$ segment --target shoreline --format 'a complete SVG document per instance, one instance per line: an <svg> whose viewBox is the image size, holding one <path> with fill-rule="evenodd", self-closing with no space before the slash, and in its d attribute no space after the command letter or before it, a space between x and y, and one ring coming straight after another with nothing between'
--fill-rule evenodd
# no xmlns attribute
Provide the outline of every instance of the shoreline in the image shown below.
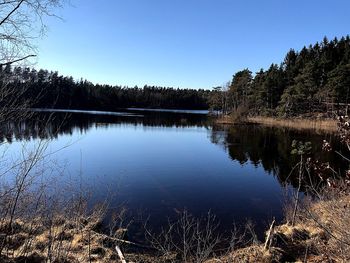
<svg viewBox="0 0 350 263"><path fill-rule="evenodd" d="M12 251L11 255L4 253L0 256L0 261L7 263L20 262L20 260L43 262L47 260L50 253L54 252L52 255L55 262L142 262L146 263L183 262L181 252L169 250L165 252L156 247L140 245L126 240L124 229L117 229L114 235L108 235L98 231L101 218L85 217L79 217L74 220L70 220L61 215L56 215L50 226L46 224L44 219L39 217L30 223L24 219L16 218L13 223L13 232L6 237L8 243L4 251ZM346 245L344 251L338 251L338 246L345 245L347 234L340 231L348 225L349 210L346 208L350 201L349 191L342 192L331 190L325 195L323 200L303 203L298 210L295 225L291 224L291 218L286 213L284 222L276 225L274 220L266 230L264 242L253 241L245 245L241 244L237 247L228 248L226 252L221 253L215 255L213 246L208 254L201 262L205 263L260 262L299 262L304 261L317 263L322 262L340 262L339 258L349 256ZM7 229L7 222L3 221L0 225L0 233ZM194 257L187 262L196 262ZM52 252L47 248L51 246ZM340 215L346 215L343 219Z"/></svg>
<svg viewBox="0 0 350 263"><path fill-rule="evenodd" d="M337 121L333 119L322 119L300 118L301 117L291 119L287 119L271 117L255 116L257 117L248 117L243 120L234 121L231 117L226 115L226 116L215 117L215 123L224 125L247 124L257 124L271 127L275 127L288 128L300 130L310 130L331 132L335 132L338 130Z"/></svg>

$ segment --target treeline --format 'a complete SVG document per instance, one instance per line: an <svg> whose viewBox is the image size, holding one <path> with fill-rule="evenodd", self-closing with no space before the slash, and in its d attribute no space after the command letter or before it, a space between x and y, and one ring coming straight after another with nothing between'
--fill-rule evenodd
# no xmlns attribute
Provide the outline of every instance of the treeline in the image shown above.
<svg viewBox="0 0 350 263"><path fill-rule="evenodd" d="M289 117L308 113L309 114L331 112L339 109L339 105L345 106L349 103L350 75L350 37L346 36L339 40L336 38L330 41L325 37L322 42L304 48L299 52L292 49L287 53L283 62L279 65L273 64L266 70L262 69L254 75L248 68L234 74L232 81L224 87L217 87L210 90L177 89L152 86L136 87L117 86L94 84L86 80L75 81L72 77L66 77L54 72L17 67L11 68L10 65L0 66L0 87L6 86L6 96L14 95L17 101L30 102L32 107L43 108L77 109L88 110L107 110L111 111L129 107L148 108L191 109L196 110L209 109L221 111L226 114L233 113L240 115L259 115Z"/></svg>
<svg viewBox="0 0 350 263"><path fill-rule="evenodd" d="M94 84L86 80L75 81L72 77L65 77L55 72L50 72L46 70L37 70L29 68L13 67L9 65L0 68L0 83L2 87L6 81L7 90L17 91L12 94L23 100L31 101L31 107L42 108L74 109L89 110L107 110L112 111L121 108L137 107L142 108L192 109L197 110L208 109L208 98L210 94L209 90L180 89L159 87L154 86L134 87L104 85Z"/></svg>
<svg viewBox="0 0 350 263"><path fill-rule="evenodd" d="M292 49L287 53L284 60L280 65L272 64L269 69L265 70L262 69L253 76L251 71L248 68L238 72L234 75L231 83L228 83L226 87L219 87L215 88L210 98L209 104L212 109L220 110L226 113L230 113L235 112L240 114L290 117L307 113L330 112L341 105L349 104L350 74L350 39L348 35L339 40L336 38L330 41L325 37L321 43L317 43L304 48L299 52Z"/></svg>

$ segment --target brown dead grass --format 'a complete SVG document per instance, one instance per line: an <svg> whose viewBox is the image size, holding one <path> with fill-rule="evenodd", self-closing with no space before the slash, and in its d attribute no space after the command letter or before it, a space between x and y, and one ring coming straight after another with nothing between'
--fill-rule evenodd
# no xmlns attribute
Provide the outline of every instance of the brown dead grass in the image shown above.
<svg viewBox="0 0 350 263"><path fill-rule="evenodd" d="M234 124L238 122L234 121L232 117L228 115L220 115L222 116L218 116L215 120L215 123L220 124Z"/></svg>
<svg viewBox="0 0 350 263"><path fill-rule="evenodd" d="M301 130L310 130L328 132L336 132L338 128L337 125L337 121L333 119L303 118L298 118L288 119L258 116L254 117L248 117L241 119L236 119L231 116L227 115L216 117L215 122L217 124L226 125L230 125L246 123L259 124L272 127L278 127L294 129Z"/></svg>
<svg viewBox="0 0 350 263"><path fill-rule="evenodd" d="M350 193L340 192L329 197L325 195L323 200L307 202L299 211L297 224L293 226L287 223L274 227L272 235L271 246L267 251L262 245L255 245L239 249L225 256L210 260L205 263L213 263L220 262L224 263L235 262L310 262L315 263L328 262L337 263L350 262Z"/></svg>
<svg viewBox="0 0 350 263"><path fill-rule="evenodd" d="M262 245L253 245L248 247L239 249L228 254L222 257L205 261L205 263L239 263L243 262L247 263L254 262L259 263L282 262L283 258L283 254L281 250L277 248L272 248L266 251Z"/></svg>
<svg viewBox="0 0 350 263"><path fill-rule="evenodd" d="M248 122L253 123L262 124L267 126L282 127L302 130L309 129L318 131L337 132L337 121L332 119L303 119L299 118L291 119L281 119L269 117L248 117L247 120Z"/></svg>
<svg viewBox="0 0 350 263"><path fill-rule="evenodd" d="M350 194L339 191L335 194L332 194L319 201L305 202L298 214L297 222L294 227L287 223L273 227L271 245L267 250L261 243L235 250L225 255L208 260L204 263L255 262L261 263L274 262L350 262L350 246L346 243L350 243ZM16 220L14 225L15 230L8 244L12 256L0 258L0 262L20 262L23 250L28 243L28 239L31 239L29 252L26 256L27 262L31 262L30 259L37 260L36 262L46 262L48 251L48 244L53 242L53 251L59 250L68 252L56 257L56 262L90 262L89 258L94 262L120 262L114 247L117 243L115 239L96 232L93 224L89 223L75 227L72 223L62 220L56 224L49 230L39 224L35 225L37 229L34 236L30 236L28 230L33 229L20 220ZM174 253L165 257L157 257L141 253L124 253L127 262L143 262L147 263L174 262L181 262ZM6 226L0 225L0 230Z"/></svg>

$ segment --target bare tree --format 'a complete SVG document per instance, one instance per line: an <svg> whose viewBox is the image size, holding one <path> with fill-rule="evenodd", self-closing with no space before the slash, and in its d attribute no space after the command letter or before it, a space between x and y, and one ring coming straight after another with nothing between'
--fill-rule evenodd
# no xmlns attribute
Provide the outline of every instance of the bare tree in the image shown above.
<svg viewBox="0 0 350 263"><path fill-rule="evenodd" d="M25 95L27 88L25 84L16 73L11 71L11 65L17 65L20 63L28 63L28 58L36 56L37 52L34 42L35 39L43 35L45 31L44 16L54 16L53 10L61 5L62 0L0 0L0 125L3 125L10 120L15 122L28 117L29 109L33 102L25 99ZM5 149L2 144L2 164L0 177L1 181L0 188L0 223L2 227L0 235L0 253L1 255L7 245L8 252L9 237L15 233L15 221L20 217L26 218L26 216L36 214L31 218L34 219L39 213L43 204L44 193L40 186L35 193L33 191L35 179L39 176L38 164L44 160L46 150L48 143L47 141L40 141L35 147L29 150L23 147L17 151L18 159L9 164ZM29 209L32 213L28 214Z"/></svg>
<svg viewBox="0 0 350 263"><path fill-rule="evenodd" d="M0 66L12 64L29 58L36 55L37 51L33 42L34 39L43 35L46 29L43 19L46 16L55 16L53 10L62 5L62 0L1 0L0 5Z"/></svg>
<svg viewBox="0 0 350 263"><path fill-rule="evenodd" d="M28 59L37 55L37 50L34 41L45 33L46 29L43 19L48 16L55 16L53 10L61 6L64 0L0 0L0 122L10 120L17 120L25 116L29 113L24 111L35 103L24 98L27 90L25 83L21 83L20 76L17 76L11 72L11 66L15 65L28 63ZM15 85L17 80L22 85Z"/></svg>

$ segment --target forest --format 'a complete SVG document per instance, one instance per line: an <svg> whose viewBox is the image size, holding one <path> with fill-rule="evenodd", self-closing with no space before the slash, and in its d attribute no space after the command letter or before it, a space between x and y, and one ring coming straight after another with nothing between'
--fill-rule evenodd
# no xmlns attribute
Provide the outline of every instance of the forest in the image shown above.
<svg viewBox="0 0 350 263"><path fill-rule="evenodd" d="M17 66L12 68L10 64L0 66L1 85L5 82L10 90L17 90L11 94L21 101L31 101L31 107L38 108L78 109L87 110L114 110L133 107L149 108L186 109L200 110L207 109L219 111L225 114L236 113L243 115L250 115L288 117L294 117L299 115L332 112L349 103L350 73L350 36L339 39L335 38L330 41L325 37L322 42L302 48L301 51L290 50L280 65L274 63L266 70L262 69L254 74L248 69L244 69L234 74L232 81L224 86L207 89L180 89L151 86L138 87L116 86L95 84L83 79L77 81L70 77L61 76L56 72L41 69L39 70Z"/></svg>
<svg viewBox="0 0 350 263"><path fill-rule="evenodd" d="M60 75L56 72L41 69L39 70L29 68L15 67L12 69L10 64L0 68L1 82L6 82L9 89L17 91L12 94L24 101L30 101L32 108L47 108L68 109L91 110L106 110L111 111L129 107L148 108L187 109L199 110L208 109L208 99L210 92L209 90L201 90L166 88L146 85L142 88L137 87L115 86L95 84L83 79L76 81L71 77L67 77Z"/></svg>
<svg viewBox="0 0 350 263"><path fill-rule="evenodd" d="M322 42L302 48L299 52L292 49L286 54L283 62L279 65L273 64L266 70L262 69L254 75L249 69L245 69L234 74L232 81L224 87L218 87L214 89L210 97L210 103L211 108L222 111L226 113L237 112L241 114L267 116L292 117L304 114L309 114L331 112L349 103L350 75L350 39L347 35L339 40L336 38L330 41L325 37Z"/></svg>

